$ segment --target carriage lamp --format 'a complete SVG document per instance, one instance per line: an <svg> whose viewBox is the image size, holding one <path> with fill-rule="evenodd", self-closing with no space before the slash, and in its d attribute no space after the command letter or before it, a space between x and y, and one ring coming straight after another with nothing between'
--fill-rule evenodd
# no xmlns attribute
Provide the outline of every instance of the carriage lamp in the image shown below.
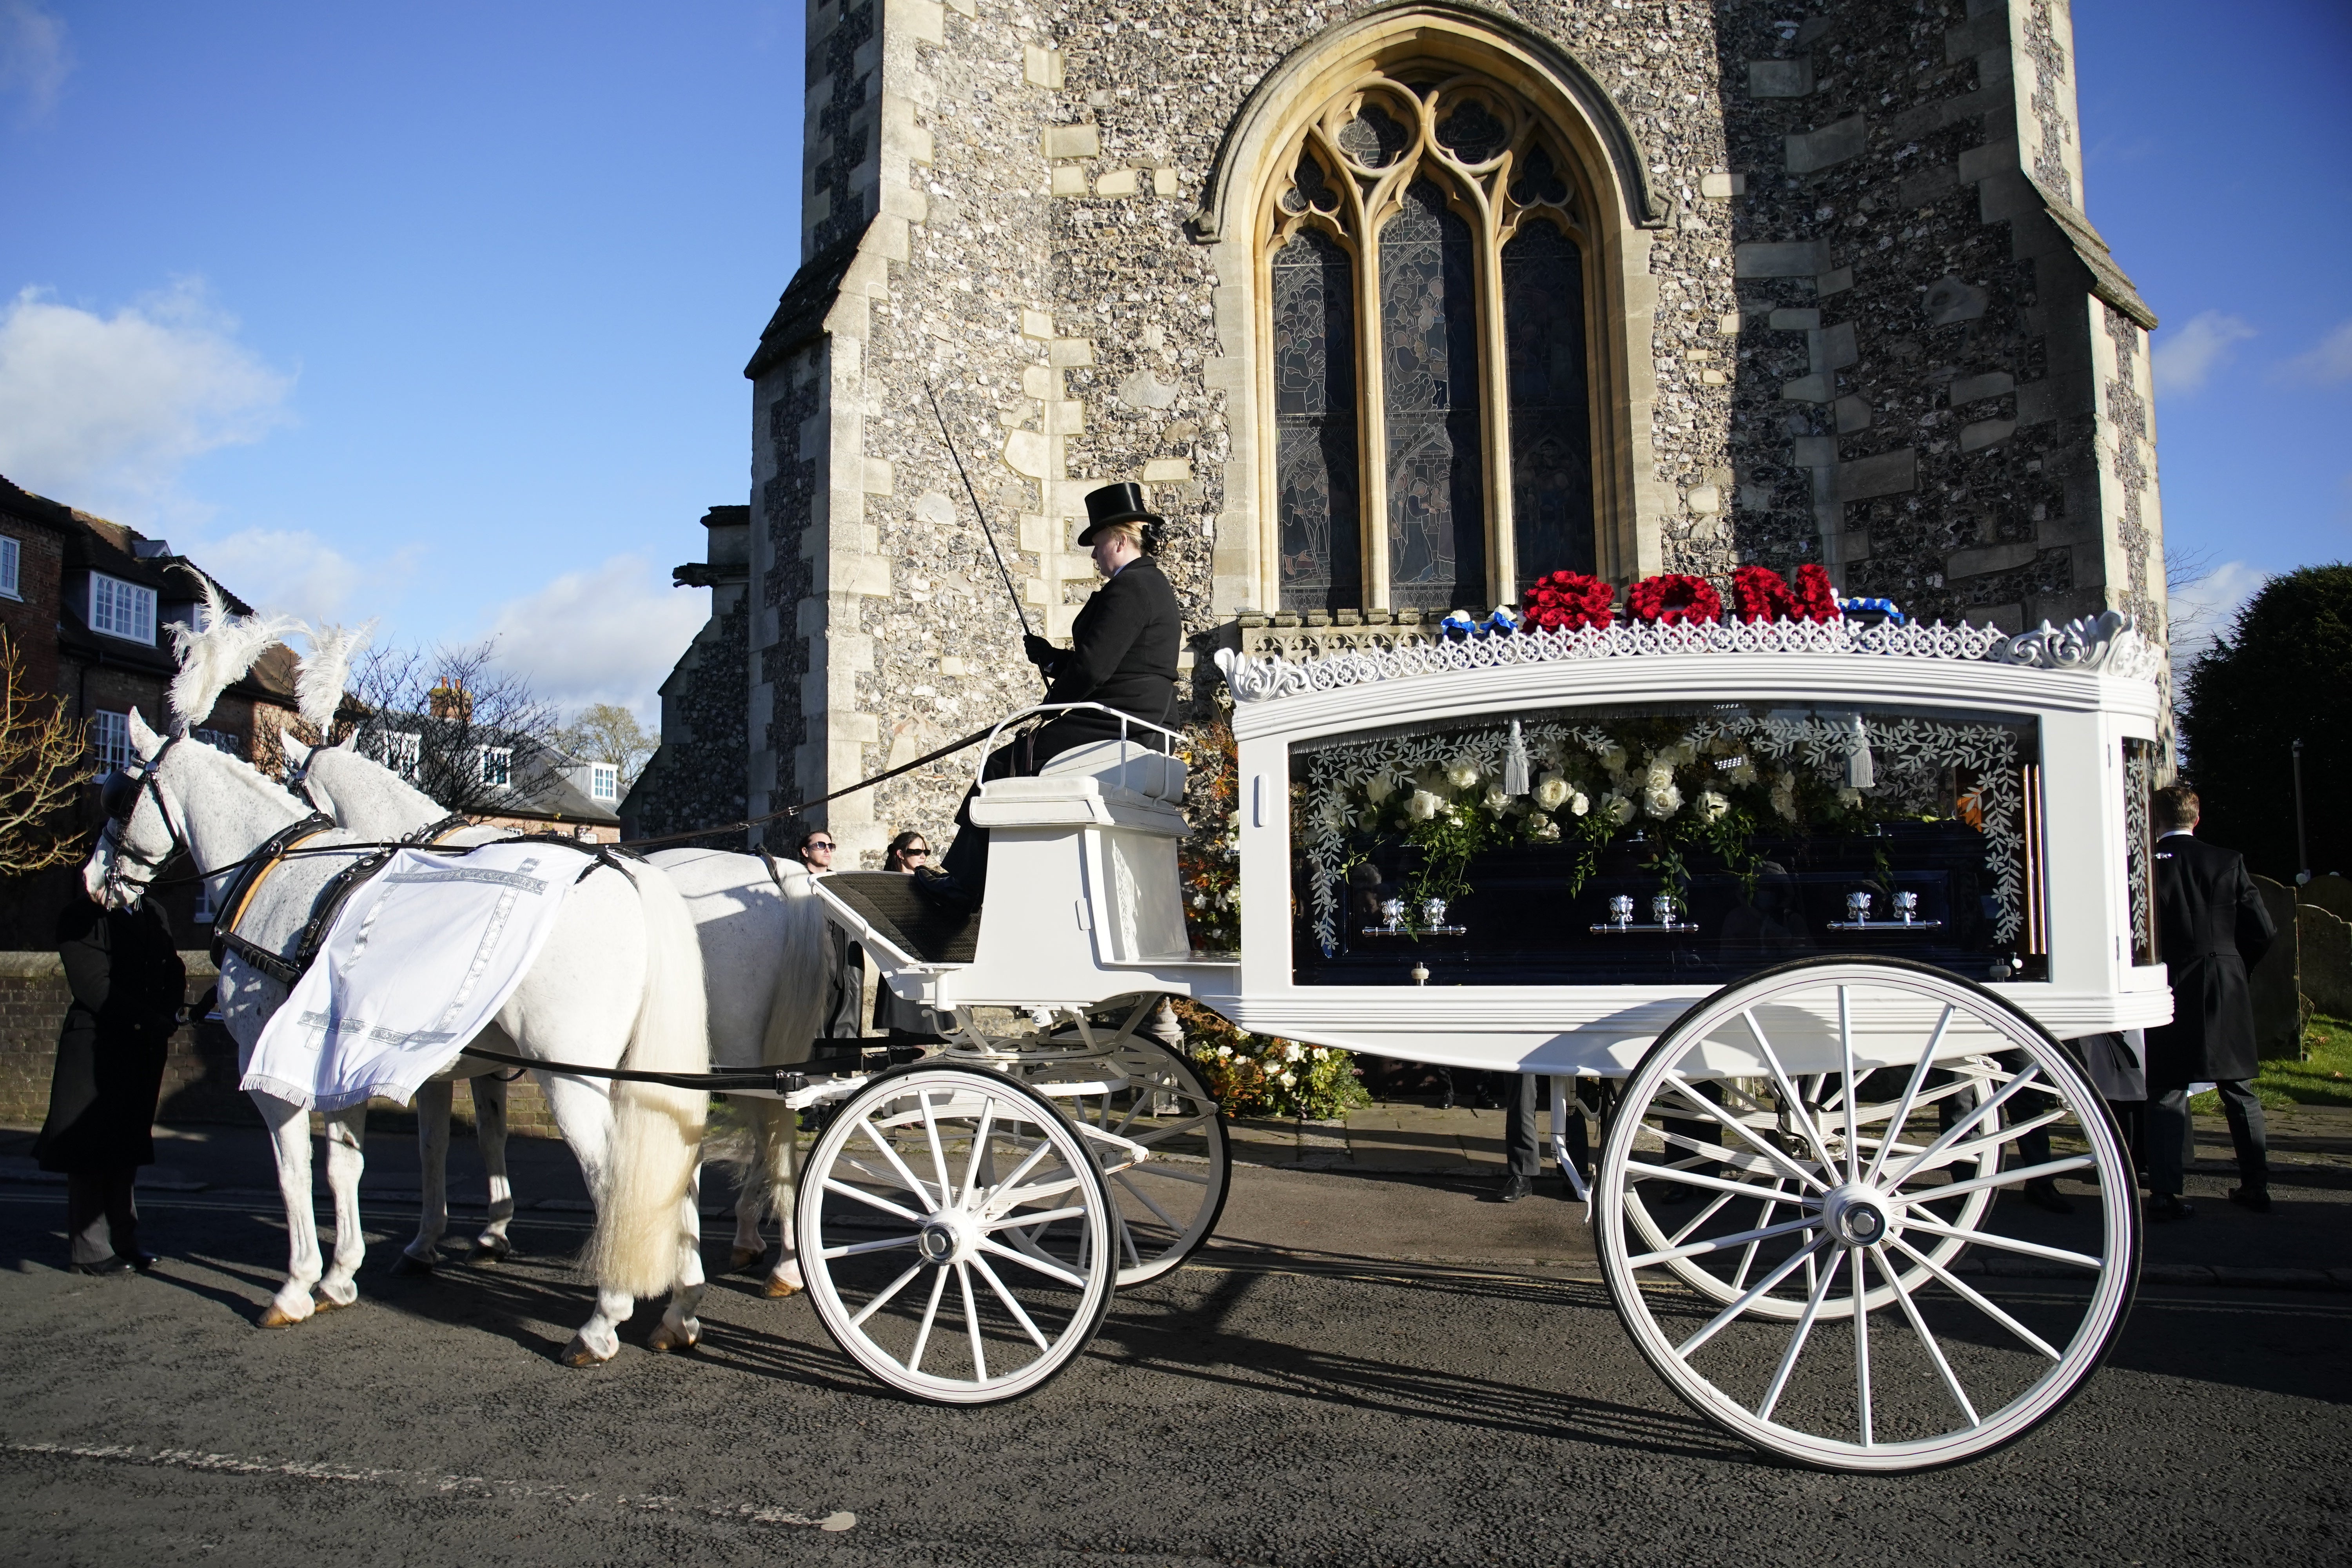
<svg viewBox="0 0 2352 1568"><path fill-rule="evenodd" d="M1651 901L1651 910L1655 923L1662 927L1670 927L1675 923L1675 900L1672 894L1662 894L1654 895Z"/></svg>
<svg viewBox="0 0 2352 1568"><path fill-rule="evenodd" d="M1897 917L1904 925L1915 924L1917 920L1919 906L1919 894L1912 891L1899 891L1894 895L1894 904Z"/></svg>
<svg viewBox="0 0 2352 1568"><path fill-rule="evenodd" d="M1449 901L1441 897L1431 896L1423 900L1421 910L1423 922L1428 928L1438 929L1445 927Z"/></svg>
<svg viewBox="0 0 2352 1568"><path fill-rule="evenodd" d="M1874 900L1873 895L1866 891L1854 891L1847 895L1846 903L1848 918L1851 922L1857 924L1867 922L1871 917Z"/></svg>
<svg viewBox="0 0 2352 1568"><path fill-rule="evenodd" d="M1391 898L1381 901L1380 910L1384 924L1384 930L1390 933L1401 932L1403 929L1405 914L1405 903L1402 898Z"/></svg>
<svg viewBox="0 0 2352 1568"><path fill-rule="evenodd" d="M1608 901L1612 923L1622 928L1630 927L1633 916L1634 901L1631 895L1620 894L1612 897Z"/></svg>

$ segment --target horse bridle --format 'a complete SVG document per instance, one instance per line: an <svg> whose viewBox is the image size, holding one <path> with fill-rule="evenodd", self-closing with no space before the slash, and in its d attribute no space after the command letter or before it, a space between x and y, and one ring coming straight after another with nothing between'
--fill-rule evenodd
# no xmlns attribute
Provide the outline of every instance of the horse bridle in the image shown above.
<svg viewBox="0 0 2352 1568"><path fill-rule="evenodd" d="M152 875L186 848L188 844L161 791L158 777L161 766L183 737L171 735L151 758L138 759L110 771L100 780L100 802L107 819L100 836L113 848L104 879L109 889L126 884L145 890L145 881L135 883L121 870L125 862L145 868ZM142 798L152 795L165 827L168 843L160 854L152 856L131 846L126 833Z"/></svg>

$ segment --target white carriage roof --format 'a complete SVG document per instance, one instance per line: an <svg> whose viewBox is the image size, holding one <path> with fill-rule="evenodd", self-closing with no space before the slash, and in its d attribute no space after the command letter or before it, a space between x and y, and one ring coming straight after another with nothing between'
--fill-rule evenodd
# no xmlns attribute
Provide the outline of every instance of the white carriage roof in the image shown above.
<svg viewBox="0 0 2352 1568"><path fill-rule="evenodd" d="M1612 625L1607 628L1493 634L1338 653L1300 660L1219 650L1215 658L1237 703L1253 703L1418 676L1547 663L1678 656L1846 655L1864 659L1919 659L1983 663L2151 680L2163 665L2163 653L2140 634L2131 615L2113 611L2012 636L1992 626L1885 624L1864 628L1846 621Z"/></svg>

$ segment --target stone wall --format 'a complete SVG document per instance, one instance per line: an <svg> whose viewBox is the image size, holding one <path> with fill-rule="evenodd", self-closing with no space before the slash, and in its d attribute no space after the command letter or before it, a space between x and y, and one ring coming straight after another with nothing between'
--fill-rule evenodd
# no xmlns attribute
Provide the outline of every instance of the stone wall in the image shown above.
<svg viewBox="0 0 2352 1568"><path fill-rule="evenodd" d="M0 952L0 1125L38 1127L46 1117L58 1036L71 999L59 958L52 952ZM172 1037L156 1118L163 1124L226 1123L262 1128L259 1113L240 1088L236 1043L218 1024L181 1029ZM526 1078L509 1086L509 1130L522 1136L556 1136L554 1121L535 1082ZM187 1002L195 1003L213 988L217 973L205 952L181 952L187 973ZM455 1098L457 1120L470 1124L470 1097L461 1093Z"/></svg>
<svg viewBox="0 0 2352 1568"><path fill-rule="evenodd" d="M745 818L747 752L744 713L749 671L748 506L712 507L703 521L710 541L705 562L683 563L673 570L678 586L709 588L712 614L660 687L660 745L618 808L625 838L659 837ZM738 830L688 841L719 848L740 848L744 836Z"/></svg>
<svg viewBox="0 0 2352 1568"><path fill-rule="evenodd" d="M2299 976L2303 993L2315 1011L2337 1018L2352 1018L2352 925L2316 904L2299 904L2296 918Z"/></svg>
<svg viewBox="0 0 2352 1568"><path fill-rule="evenodd" d="M1263 603L1256 241L1222 181L1245 189L1267 84L1307 93L1324 61L1417 26L1475 33L1580 76L1598 127L1633 151L1606 176L1605 348L1615 389L1598 447L1610 575L1825 562L1847 592L1888 595L1916 614L2021 625L2120 605L2161 629L2163 607L2145 308L2084 216L2069 21L2063 0L1852 1L1806 7L1664 0L1273 6L831 0L809 15L804 258L754 355L747 793L751 812L845 785L996 717L1037 691L978 521L930 408L934 392L1034 623L1060 638L1094 581L1072 541L1085 490L1116 478L1145 480L1171 522L1164 563L1199 634ZM970 763L944 764L835 805L826 826L867 865L895 828L944 829Z"/></svg>

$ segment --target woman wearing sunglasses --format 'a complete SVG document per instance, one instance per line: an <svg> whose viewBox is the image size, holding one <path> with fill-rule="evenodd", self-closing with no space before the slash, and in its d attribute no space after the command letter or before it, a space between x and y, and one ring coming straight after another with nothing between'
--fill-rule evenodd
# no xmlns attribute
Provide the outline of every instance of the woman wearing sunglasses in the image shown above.
<svg viewBox="0 0 2352 1568"><path fill-rule="evenodd" d="M937 1020L929 1009L898 997L886 982L877 986L873 1024L894 1040L936 1041L940 1037ZM918 831L907 830L896 835L886 850L884 870L912 875L931 866L927 837Z"/></svg>

